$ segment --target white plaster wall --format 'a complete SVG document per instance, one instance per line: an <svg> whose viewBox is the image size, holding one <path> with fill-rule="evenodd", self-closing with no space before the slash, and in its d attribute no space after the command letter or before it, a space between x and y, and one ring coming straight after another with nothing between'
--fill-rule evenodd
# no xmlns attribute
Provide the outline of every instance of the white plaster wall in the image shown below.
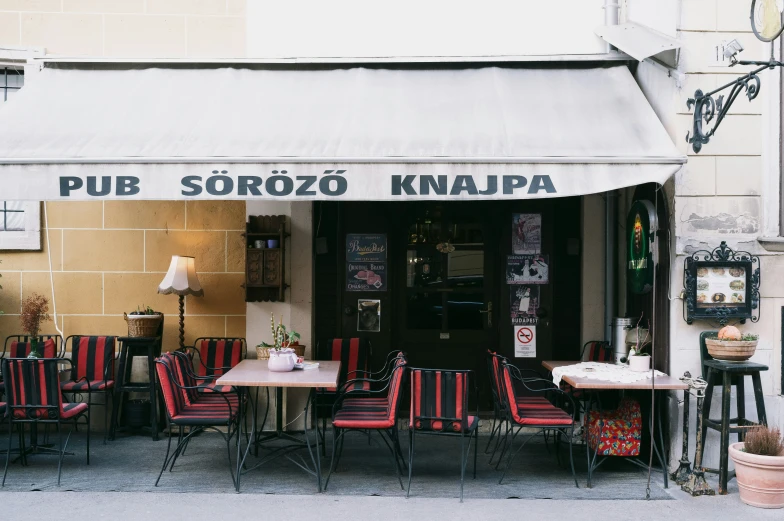
<svg viewBox="0 0 784 521"><path fill-rule="evenodd" d="M277 321L281 316L284 324L301 334L301 343L306 346L306 358L312 358L313 342L313 263L312 240L312 202L285 202L247 201L246 206L246 215L285 215L289 217L287 225L290 234L285 245L285 281L290 286L286 289L284 302L250 302L246 304L246 336L249 348L249 357L255 357L254 346L263 341L270 342L272 338L270 327L270 314L274 313ZM284 391L284 403L288 405L284 408L283 425L291 423L291 429L302 429L302 421L301 414L305 405L306 391L298 390ZM270 429L274 428L275 408L274 397L271 393L270 408L266 428ZM264 414L263 403L258 412Z"/></svg>

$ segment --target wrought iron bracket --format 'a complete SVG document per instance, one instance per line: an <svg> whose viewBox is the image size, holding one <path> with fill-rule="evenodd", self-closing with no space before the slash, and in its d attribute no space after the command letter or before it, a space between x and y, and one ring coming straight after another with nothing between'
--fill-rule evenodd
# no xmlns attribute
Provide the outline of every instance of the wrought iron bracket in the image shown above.
<svg viewBox="0 0 784 521"><path fill-rule="evenodd" d="M695 319L716 320L723 326L731 320L737 320L744 324L747 319L757 323L761 312L759 291L761 280L759 257L744 251L736 251L728 247L724 240L720 245L711 251L705 250L698 250L684 260L684 320L691 325ZM712 292L709 280L712 273L728 274L728 285L733 293ZM730 285L737 283L738 290Z"/></svg>
<svg viewBox="0 0 784 521"><path fill-rule="evenodd" d="M750 101L758 96L761 86L761 82L758 74L767 69L773 69L777 67L784 67L784 63L771 58L769 61L735 61L730 65L750 65L757 66L757 68L712 91L705 93L700 89L696 90L694 97L687 100L687 108L694 108L693 119L693 127L691 132L687 132L686 141L691 144L694 152L699 154L703 145L708 143L722 122L738 96L743 92ZM730 88L730 90L726 97L723 93L714 99L715 95ZM712 123L711 128L707 128Z"/></svg>

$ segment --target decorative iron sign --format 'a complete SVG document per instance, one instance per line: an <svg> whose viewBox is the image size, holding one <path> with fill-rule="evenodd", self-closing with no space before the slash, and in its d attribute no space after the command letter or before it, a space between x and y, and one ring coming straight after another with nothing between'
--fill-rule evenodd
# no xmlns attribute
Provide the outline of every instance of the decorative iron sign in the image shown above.
<svg viewBox="0 0 784 521"><path fill-rule="evenodd" d="M760 278L760 258L743 251L733 251L723 240L720 245L712 251L700 250L685 259L684 282L685 297L684 302L684 318L689 325L696 319L716 320L723 325L732 320L738 320L743 324L747 318L756 323L760 315L759 296Z"/></svg>
<svg viewBox="0 0 784 521"><path fill-rule="evenodd" d="M658 223L655 206L648 200L639 200L634 202L627 217L627 281L630 291L635 294L644 294L652 291L655 265L654 250L655 238L658 227Z"/></svg>

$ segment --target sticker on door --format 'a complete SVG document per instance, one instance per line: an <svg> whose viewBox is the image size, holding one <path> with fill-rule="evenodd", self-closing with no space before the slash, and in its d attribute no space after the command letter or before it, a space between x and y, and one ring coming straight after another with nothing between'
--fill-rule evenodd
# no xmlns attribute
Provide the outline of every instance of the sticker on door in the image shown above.
<svg viewBox="0 0 784 521"><path fill-rule="evenodd" d="M513 328L514 332L515 358L536 358L536 326L518 326Z"/></svg>

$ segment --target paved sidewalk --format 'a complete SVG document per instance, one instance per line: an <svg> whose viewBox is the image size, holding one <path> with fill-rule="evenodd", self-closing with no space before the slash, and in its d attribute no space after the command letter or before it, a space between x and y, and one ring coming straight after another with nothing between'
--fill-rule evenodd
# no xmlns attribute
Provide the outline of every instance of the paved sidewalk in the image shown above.
<svg viewBox="0 0 784 521"><path fill-rule="evenodd" d="M246 519L298 521L329 520L338 519L345 521L371 519L375 521L410 519L489 520L504 519L604 521L608 519L661 520L699 520L782 519L782 510L761 510L742 505L736 494L722 497L686 498L674 501L607 501L585 500L579 501L470 499L461 504L455 499L414 499L359 496L353 497L322 495L306 496L186 493L176 494L135 493L0 492L4 519L19 521L31 519L60 519L65 512L88 514L92 521L106 519L128 521L158 519Z"/></svg>

